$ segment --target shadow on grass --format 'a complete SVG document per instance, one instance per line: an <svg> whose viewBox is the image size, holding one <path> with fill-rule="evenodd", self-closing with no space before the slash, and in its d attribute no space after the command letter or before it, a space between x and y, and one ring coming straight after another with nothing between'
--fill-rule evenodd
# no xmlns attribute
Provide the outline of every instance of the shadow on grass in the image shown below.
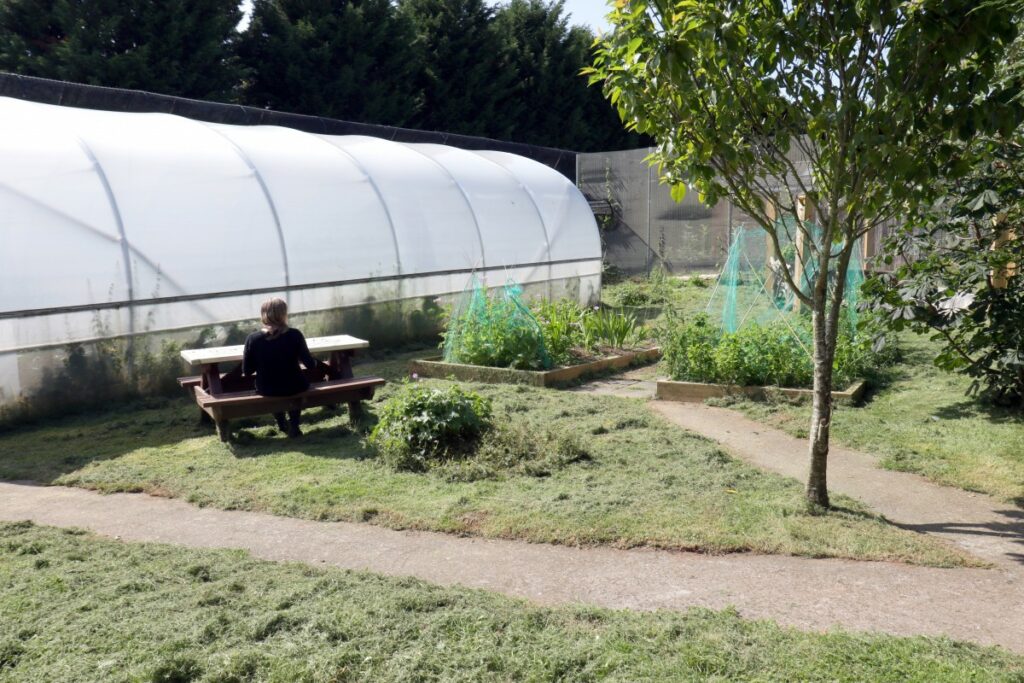
<svg viewBox="0 0 1024 683"><path fill-rule="evenodd" d="M951 533L994 537L1003 538L1020 547L1022 552L1018 553L1011 552L1005 554L1009 559L1024 565L1024 510L1017 510L1005 509L996 512L1007 519L1002 522L978 523L957 523L909 524L897 524L902 528L923 533Z"/></svg>
<svg viewBox="0 0 1024 683"><path fill-rule="evenodd" d="M312 410L302 414L302 437L289 438L282 434L270 418L271 427L265 424L266 420L261 420L259 425L254 424L255 420L239 421L239 428L233 429L233 439L226 446L236 458L254 458L274 455L285 450L313 457L349 460L363 460L375 457L374 451L364 445L363 439L375 426L378 419L372 407L364 403L362 415L352 421L346 408ZM325 426L320 426L338 419L343 421Z"/></svg>
<svg viewBox="0 0 1024 683"><path fill-rule="evenodd" d="M979 399L966 399L942 407L933 412L937 417L948 420L968 419L977 417L994 424L1019 424L1024 426L1024 415L1019 408L1011 408L992 404Z"/></svg>
<svg viewBox="0 0 1024 683"><path fill-rule="evenodd" d="M143 449L159 449L199 438L211 439L210 448L220 448L212 425L199 422L199 411L192 398L182 392L172 396L128 400L118 403L106 402L73 414L0 427L0 479L30 481L48 484L95 463L117 459ZM304 437L289 440L278 432L271 415L231 422L231 429L239 438L230 450L237 457L259 457L286 451L324 458L370 458L361 438L377 421L370 404L365 404L365 417L355 426L349 424L346 407L341 406L336 410L312 409L303 413ZM395 351L383 350L357 360L354 369L356 376L380 376L393 383L408 376L408 360L424 355L427 348L418 346ZM174 457L164 450L153 457Z"/></svg>
<svg viewBox="0 0 1024 683"><path fill-rule="evenodd" d="M131 401L97 410L15 426L0 433L0 480L32 481L47 484L99 462L114 460L145 449L161 449L152 456L159 458L175 457L167 448L196 439L208 439L210 443L202 448L222 448L212 425L200 422L199 411L194 402L183 396L179 398L156 398ZM373 456L362 443L362 437L377 422L372 406L364 402L364 416L354 425L350 424L346 406L335 410L313 409L303 412L304 436L290 440L279 432L271 415L233 421L231 427L236 439L227 450L236 457L260 457L286 451L300 453L314 457L337 459L361 459Z"/></svg>

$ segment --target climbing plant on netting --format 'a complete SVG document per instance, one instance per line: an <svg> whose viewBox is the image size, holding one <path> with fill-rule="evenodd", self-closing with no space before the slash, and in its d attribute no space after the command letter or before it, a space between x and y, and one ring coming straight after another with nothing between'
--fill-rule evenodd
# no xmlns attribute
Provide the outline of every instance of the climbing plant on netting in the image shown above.
<svg viewBox="0 0 1024 683"><path fill-rule="evenodd" d="M451 308L442 344L444 359L448 362L497 367L507 367L521 369L549 369L553 364L545 346L543 332L540 325L522 298L523 289L511 281L502 286L489 290L483 280L474 275L466 288L459 296Z"/></svg>
<svg viewBox="0 0 1024 683"><path fill-rule="evenodd" d="M796 227L790 220L781 222L777 231L784 265L775 255L770 238L763 228L741 226L735 229L725 263L707 304L706 314L726 332L735 332L749 325L794 320L801 312L800 302L785 281L783 266L787 267L803 293L809 295L817 272L817 260L803 244L819 244L820 227L810 223L804 225L814 240L799 239ZM852 332L857 322L857 304L864 273L860 246L854 248L845 280L843 319ZM833 274L829 279L829 286L834 287L837 283ZM831 262L833 269L839 259L833 258Z"/></svg>

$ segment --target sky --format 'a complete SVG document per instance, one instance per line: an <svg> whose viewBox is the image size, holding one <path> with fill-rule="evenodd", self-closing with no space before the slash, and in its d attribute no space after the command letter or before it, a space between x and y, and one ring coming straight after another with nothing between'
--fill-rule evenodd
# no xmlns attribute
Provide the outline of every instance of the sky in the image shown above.
<svg viewBox="0 0 1024 683"><path fill-rule="evenodd" d="M609 26L604 17L610 11L604 0L565 0L565 12L570 15L570 24L586 24L595 30L608 30ZM503 4L503 0L487 0L491 5Z"/></svg>
<svg viewBox="0 0 1024 683"><path fill-rule="evenodd" d="M604 18L608 11L605 0L565 0L565 12L570 15L570 24L587 24L594 30L608 30L608 25ZM247 13L251 7L251 0L241 0L242 9ZM490 4L495 5L502 4L503 0L487 0ZM247 16L239 26L243 27L248 23Z"/></svg>

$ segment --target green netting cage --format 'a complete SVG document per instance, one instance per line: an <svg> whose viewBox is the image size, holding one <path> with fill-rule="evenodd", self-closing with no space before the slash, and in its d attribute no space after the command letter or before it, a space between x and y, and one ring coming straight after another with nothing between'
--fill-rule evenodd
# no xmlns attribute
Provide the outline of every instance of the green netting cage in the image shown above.
<svg viewBox="0 0 1024 683"><path fill-rule="evenodd" d="M785 264L803 293L809 294L817 273L817 261L809 248L801 248L795 223L791 220L779 222L777 229L781 248L782 262L776 256L768 233L760 227L739 226L734 231L725 263L708 300L705 313L726 332L734 332L750 324L765 324L800 314L800 302L787 284L783 269ZM864 273L860 244L854 247L845 280L844 299L845 321L854 327L857 322L857 304ZM807 228L815 244L819 243L820 227L810 222ZM830 286L835 286L836 278L830 275ZM833 269L838 259L831 259ZM838 252L838 245L833 245L833 251Z"/></svg>

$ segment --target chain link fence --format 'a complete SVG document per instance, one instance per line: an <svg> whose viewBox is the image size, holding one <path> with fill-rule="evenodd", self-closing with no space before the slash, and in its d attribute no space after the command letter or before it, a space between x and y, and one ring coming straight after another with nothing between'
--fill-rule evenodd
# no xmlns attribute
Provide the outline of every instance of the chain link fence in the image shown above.
<svg viewBox="0 0 1024 683"><path fill-rule="evenodd" d="M577 156L577 184L593 207L601 228L606 264L626 275L648 274L657 266L676 276L718 273L724 265L731 242L739 227L755 227L756 221L726 200L711 206L700 203L696 192L689 192L682 202L677 203L671 198L669 186L660 183L656 169L644 161L653 148L622 151L581 154ZM865 236L862 258L874 270L883 265L875 257L895 224L890 224ZM797 167L807 167L803 159L793 159Z"/></svg>

